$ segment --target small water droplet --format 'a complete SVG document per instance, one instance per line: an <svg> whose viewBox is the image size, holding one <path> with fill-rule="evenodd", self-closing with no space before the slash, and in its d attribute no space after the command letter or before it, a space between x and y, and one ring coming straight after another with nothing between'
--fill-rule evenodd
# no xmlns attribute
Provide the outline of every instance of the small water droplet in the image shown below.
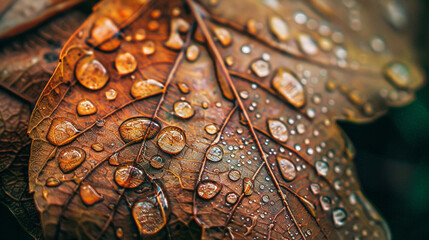
<svg viewBox="0 0 429 240"><path fill-rule="evenodd" d="M65 118L59 117L61 118L55 118L52 122L47 135L47 139L53 144L59 146L69 143L74 140L74 136L79 132L71 121Z"/></svg>
<svg viewBox="0 0 429 240"><path fill-rule="evenodd" d="M143 43L142 50L143 54L149 56L147 55L151 55L155 53L155 43L152 41L147 41Z"/></svg>
<svg viewBox="0 0 429 240"><path fill-rule="evenodd" d="M96 144L92 144L91 147L94 151L99 152L103 151L104 149L103 145L100 143L94 143Z"/></svg>
<svg viewBox="0 0 429 240"><path fill-rule="evenodd" d="M163 128L159 134L158 133L158 138L157 143L161 150L167 153L172 154L176 154L182 151L184 148L186 144L186 137L184 132L181 128L173 126L169 126L164 128Z"/></svg>
<svg viewBox="0 0 429 240"><path fill-rule="evenodd" d="M115 233L117 238L121 239L123 236L123 230L120 226L119 228L117 228Z"/></svg>
<svg viewBox="0 0 429 240"><path fill-rule="evenodd" d="M226 29L222 27L214 27L213 30L217 38L223 46L227 46L231 43L232 39L231 33Z"/></svg>
<svg viewBox="0 0 429 240"><path fill-rule="evenodd" d="M287 159L283 157L277 157L278 166L283 177L286 181L293 181L297 176L296 168L294 163Z"/></svg>
<svg viewBox="0 0 429 240"><path fill-rule="evenodd" d="M188 85L184 82L179 82L177 85L180 91L184 94L188 94L190 91L190 89Z"/></svg>
<svg viewBox="0 0 429 240"><path fill-rule="evenodd" d="M209 148L207 155L207 159L214 162L217 162L222 160L223 156L224 153L222 148L218 145L214 145Z"/></svg>
<svg viewBox="0 0 429 240"><path fill-rule="evenodd" d="M198 196L204 199L211 199L215 197L220 191L222 189L222 185L214 181L207 180L199 183L197 189Z"/></svg>
<svg viewBox="0 0 429 240"><path fill-rule="evenodd" d="M235 169L231 170L228 174L229 179L232 181L239 181L237 180L241 179L241 175L240 171L239 171Z"/></svg>
<svg viewBox="0 0 429 240"><path fill-rule="evenodd" d="M393 62L389 64L384 68L384 76L390 81L397 86L401 88L405 88L409 85L411 81L411 77L409 68L404 64L399 62Z"/></svg>
<svg viewBox="0 0 429 240"><path fill-rule="evenodd" d="M302 107L305 103L305 94L304 89L297 77L297 76L290 71L282 68L280 68L277 72L272 81L272 84L275 90L281 94L281 96L285 98L289 103L298 108Z"/></svg>
<svg viewBox="0 0 429 240"><path fill-rule="evenodd" d="M105 96L108 101L112 101L116 99L117 95L117 91L113 89L110 89L105 92Z"/></svg>
<svg viewBox="0 0 429 240"><path fill-rule="evenodd" d="M120 75L125 75L134 72L137 66L137 62L135 58L131 53L128 52L124 53L118 54L115 60L115 66L117 70Z"/></svg>
<svg viewBox="0 0 429 240"><path fill-rule="evenodd" d="M91 37L87 41L90 45L95 46L93 47L98 46L103 43L108 42L109 39L113 37L119 32L119 28L117 26L110 18L106 17L100 17L95 20L95 21L91 31Z"/></svg>
<svg viewBox="0 0 429 240"><path fill-rule="evenodd" d="M97 112L97 108L96 107L90 100L84 99L80 101L79 102L77 105L77 113L81 116L85 116L94 114Z"/></svg>
<svg viewBox="0 0 429 240"><path fill-rule="evenodd" d="M249 34L255 35L263 28L262 23L259 22L254 19L249 19L246 24L246 29Z"/></svg>
<svg viewBox="0 0 429 240"><path fill-rule="evenodd" d="M284 41L288 39L289 35L289 28L285 20L284 20L278 16L271 16L269 19L269 27L272 33L276 36L279 41Z"/></svg>
<svg viewBox="0 0 429 240"><path fill-rule="evenodd" d="M323 176L327 176L329 171L329 167L328 163L327 163L324 161L319 160L318 162L317 160L315 164L316 168L316 169L318 173L319 174Z"/></svg>
<svg viewBox="0 0 429 240"><path fill-rule="evenodd" d="M239 198L238 194L234 193L235 192L231 192L227 194L225 198L226 202L232 205L233 205L237 202Z"/></svg>
<svg viewBox="0 0 429 240"><path fill-rule="evenodd" d="M249 196L252 194L253 194L254 184L252 179L245 177L243 180L243 191L244 195Z"/></svg>
<svg viewBox="0 0 429 240"><path fill-rule="evenodd" d="M341 208L337 208L332 211L332 216L334 223L336 227L341 227L345 225L346 223L347 218L347 214L345 210Z"/></svg>
<svg viewBox="0 0 429 240"><path fill-rule="evenodd" d="M282 121L276 120L268 120L267 122L270 133L275 139L281 142L286 142L288 139L288 131L286 126Z"/></svg>
<svg viewBox="0 0 429 240"><path fill-rule="evenodd" d="M310 188L313 194L317 195L319 194L321 189L320 185L316 183L312 183L310 186Z"/></svg>
<svg viewBox="0 0 429 240"><path fill-rule="evenodd" d="M126 188L135 188L139 186L140 184L144 182L145 178L143 171L137 167L136 167L132 165L126 165L116 169L115 174L115 182L120 186Z"/></svg>
<svg viewBox="0 0 429 240"><path fill-rule="evenodd" d="M75 72L76 77L81 84L85 87L91 90L96 90L100 89L105 86L109 78L109 75L106 69L100 61L91 56L87 56L82 58L77 62Z"/></svg>
<svg viewBox="0 0 429 240"><path fill-rule="evenodd" d="M149 31L156 31L159 29L159 25L160 26L158 21L152 20L148 23L147 27Z"/></svg>
<svg viewBox="0 0 429 240"><path fill-rule="evenodd" d="M192 62L196 60L198 58L200 50L199 52L199 50L198 46L194 44L191 45L187 48L186 55L187 60Z"/></svg>
<svg viewBox="0 0 429 240"><path fill-rule="evenodd" d="M145 139L149 139L154 138L160 129L160 125L156 122L148 118L142 117L136 117L128 119L121 124L119 128L119 132L122 138L125 142L138 141Z"/></svg>
<svg viewBox="0 0 429 240"><path fill-rule="evenodd" d="M218 130L217 131L217 127L213 124L210 124L205 126L205 130L208 134L212 135L216 134Z"/></svg>
<svg viewBox="0 0 429 240"><path fill-rule="evenodd" d="M98 193L91 185L87 183L83 183L80 188L80 196L83 202L88 206L94 205L94 204L99 202L103 200L104 199L103 195Z"/></svg>
<svg viewBox="0 0 429 240"><path fill-rule="evenodd" d="M258 77L262 78L263 77L267 77L270 73L270 65L268 62L259 59L259 60L254 61L251 65L251 68L254 74L255 73Z"/></svg>
<svg viewBox="0 0 429 240"><path fill-rule="evenodd" d="M160 156L158 155L153 156L150 160L150 165L155 168L158 169L164 168L163 167L165 163L164 159Z"/></svg>
<svg viewBox="0 0 429 240"><path fill-rule="evenodd" d="M60 185L61 183L62 182L58 179L54 177L49 177L46 181L46 186L51 187L55 187Z"/></svg>
<svg viewBox="0 0 429 240"><path fill-rule="evenodd" d="M321 196L320 199L320 203L322 207L323 210L325 211L329 211L331 207L331 199L329 197L325 196Z"/></svg>
<svg viewBox="0 0 429 240"><path fill-rule="evenodd" d="M140 28L141 29L137 29L135 33L134 38L137 41L143 41L146 37L146 31L144 29Z"/></svg>
<svg viewBox="0 0 429 240"><path fill-rule="evenodd" d="M313 38L309 35L304 33L300 33L298 36L298 41L300 48L302 51L304 53L308 55L314 55L318 53L318 48Z"/></svg>
<svg viewBox="0 0 429 240"><path fill-rule="evenodd" d="M164 85L157 81L152 79L147 79L149 80L139 80L133 83L132 87L131 88L131 95L135 98L143 98L160 92L164 89Z"/></svg>
<svg viewBox="0 0 429 240"><path fill-rule="evenodd" d="M191 104L189 102L185 101L177 101L179 102L175 102L173 107L175 115L181 118L186 119L191 118L194 114L195 113L193 108Z"/></svg>

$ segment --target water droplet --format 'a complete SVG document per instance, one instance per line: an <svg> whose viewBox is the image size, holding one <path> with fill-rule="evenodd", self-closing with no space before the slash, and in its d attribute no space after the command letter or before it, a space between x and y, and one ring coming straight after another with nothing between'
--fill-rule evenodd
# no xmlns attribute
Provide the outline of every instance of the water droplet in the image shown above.
<svg viewBox="0 0 429 240"><path fill-rule="evenodd" d="M218 130L217 131L217 127L213 124L210 124L205 126L205 130L208 134L212 135L216 134Z"/></svg>
<svg viewBox="0 0 429 240"><path fill-rule="evenodd" d="M277 72L272 81L272 84L275 90L281 94L281 96L285 98L289 103L298 108L302 107L305 103L305 94L304 89L297 77L297 76L290 71L282 68L280 68Z"/></svg>
<svg viewBox="0 0 429 240"><path fill-rule="evenodd" d="M246 29L249 34L255 35L263 28L262 23L258 22L254 19L249 19L246 24Z"/></svg>
<svg viewBox="0 0 429 240"><path fill-rule="evenodd" d="M321 188L319 184L315 183L314 183L310 185L310 188L313 194L318 195L320 192Z"/></svg>
<svg viewBox="0 0 429 240"><path fill-rule="evenodd" d="M82 200L85 204L89 206L99 202L103 200L103 195L98 193L91 185L87 183L83 183L81 187L80 188L80 195Z"/></svg>
<svg viewBox="0 0 429 240"><path fill-rule="evenodd" d="M109 39L113 37L119 32L119 28L117 26L110 18L106 17L101 17L96 19L92 28L91 33L91 38L86 41L94 47L106 42Z"/></svg>
<svg viewBox="0 0 429 240"><path fill-rule="evenodd" d="M314 55L318 53L318 48L312 37L309 35L304 33L300 33L298 36L298 41L300 48L302 51L304 53L308 55Z"/></svg>
<svg viewBox="0 0 429 240"><path fill-rule="evenodd" d="M213 31L220 42L223 46L227 46L231 43L232 39L231 33L226 29L222 27L215 27L214 26Z"/></svg>
<svg viewBox="0 0 429 240"><path fill-rule="evenodd" d="M187 32L190 26L188 22L181 18L174 18L171 20L170 29L170 34L168 40L163 44L167 47L174 50L180 50L184 44L184 42L181 37L179 33L179 31L181 32Z"/></svg>
<svg viewBox="0 0 429 240"><path fill-rule="evenodd" d="M152 41L147 41L143 43L142 50L143 54L149 56L147 55L151 55L155 53L155 43Z"/></svg>
<svg viewBox="0 0 429 240"><path fill-rule="evenodd" d="M109 164L115 166L119 166L120 164L118 158L119 153L118 155L118 153L114 153L111 157L110 155L109 162Z"/></svg>
<svg viewBox="0 0 429 240"><path fill-rule="evenodd" d="M372 50L379 53L385 51L386 47L384 40L379 37L375 37L370 40L370 45L372 49Z"/></svg>
<svg viewBox="0 0 429 240"><path fill-rule="evenodd" d="M141 29L137 29L135 33L134 38L137 41L141 41L145 39L146 37L146 31L144 29L140 28Z"/></svg>
<svg viewBox="0 0 429 240"><path fill-rule="evenodd" d="M218 145L214 145L209 148L207 155L207 159L214 162L217 162L222 160L223 156L224 153L222 148Z"/></svg>
<svg viewBox="0 0 429 240"><path fill-rule="evenodd" d="M158 169L164 168L163 167L165 163L164 159L160 156L158 155L153 156L150 160L150 165L155 168Z"/></svg>
<svg viewBox="0 0 429 240"><path fill-rule="evenodd" d="M77 113L81 116L85 116L93 114L97 112L97 108L96 107L90 100L85 99L80 101L79 102L77 105Z"/></svg>
<svg viewBox="0 0 429 240"><path fill-rule="evenodd" d="M58 162L61 169L64 173L66 173L70 172L78 167L85 159L86 158L86 154L84 150L80 148L76 147L67 147L60 152L58 158Z"/></svg>
<svg viewBox="0 0 429 240"><path fill-rule="evenodd" d="M244 195L249 196L252 194L253 194L254 184L252 179L250 178L245 177L243 180L243 191Z"/></svg>
<svg viewBox="0 0 429 240"><path fill-rule="evenodd" d="M282 122L278 120L268 120L267 122L270 133L275 139L281 142L286 142L288 139L288 131L286 125Z"/></svg>
<svg viewBox="0 0 429 240"><path fill-rule="evenodd" d="M336 227L341 227L345 225L346 223L347 218L347 214L345 210L341 208L337 208L332 211L332 216L334 223Z"/></svg>
<svg viewBox="0 0 429 240"><path fill-rule="evenodd" d="M317 11L322 14L329 17L333 17L334 14L333 9L332 1L328 0L310 0L310 2Z"/></svg>
<svg viewBox="0 0 429 240"><path fill-rule="evenodd" d="M144 139L149 139L154 138L160 129L160 125L156 122L148 118L142 117L136 117L128 119L121 124L119 128L119 132L122 138L125 142L138 141Z"/></svg>
<svg viewBox="0 0 429 240"><path fill-rule="evenodd" d="M190 92L190 88L189 87L186 83L182 82L179 82L177 85L180 91L184 94L188 94Z"/></svg>
<svg viewBox="0 0 429 240"><path fill-rule="evenodd" d="M392 62L385 67L384 72L384 76L390 81L397 86L401 88L405 88L409 85L411 81L411 77L409 68L404 64L399 62Z"/></svg>
<svg viewBox="0 0 429 240"><path fill-rule="evenodd" d="M208 107L208 103L204 101L202 104L202 107L205 109L209 108Z"/></svg>
<svg viewBox="0 0 429 240"><path fill-rule="evenodd" d="M329 167L328 163L327 163L324 161L319 160L318 162L317 160L315 164L316 168L316 169L319 175L326 176L327 176L329 171Z"/></svg>
<svg viewBox="0 0 429 240"><path fill-rule="evenodd" d="M109 78L109 75L106 69L100 61L91 56L87 56L82 58L77 62L75 72L76 77L81 84L85 87L91 90L96 90L100 89L105 86Z"/></svg>
<svg viewBox="0 0 429 240"><path fill-rule="evenodd" d="M105 96L108 101L112 101L116 99L117 95L117 91L113 89L110 89L105 92Z"/></svg>
<svg viewBox="0 0 429 240"><path fill-rule="evenodd" d="M65 144L69 143L74 140L74 136L79 132L71 121L66 118L65 118L59 117L61 118L55 118L52 122L47 135L47 139L53 144L57 146L65 145Z"/></svg>
<svg viewBox="0 0 429 240"><path fill-rule="evenodd" d="M407 25L408 21L408 17L405 9L401 4L399 1L388 1L385 6L385 15L387 19L393 27L397 29L401 29L405 27Z"/></svg>
<svg viewBox="0 0 429 240"><path fill-rule="evenodd" d="M104 149L103 145L99 143L94 143L96 144L92 144L91 147L94 151L99 152L103 151Z"/></svg>
<svg viewBox="0 0 429 240"><path fill-rule="evenodd" d="M323 210L325 211L329 211L331 207L331 199L329 197L325 196L321 196L320 199L320 203L322 207Z"/></svg>
<svg viewBox="0 0 429 240"><path fill-rule="evenodd" d="M54 177L49 177L46 181L46 186L51 187L55 187L61 184L61 181L58 179Z"/></svg>
<svg viewBox="0 0 429 240"><path fill-rule="evenodd" d="M117 227L115 234L117 238L121 239L123 236L123 230L120 226L118 229Z"/></svg>
<svg viewBox="0 0 429 240"><path fill-rule="evenodd" d="M131 88L131 95L135 98L143 98L160 92L164 89L164 85L157 81L152 79L147 79L149 80L139 80L133 83L132 87Z"/></svg>
<svg viewBox="0 0 429 240"><path fill-rule="evenodd" d="M192 62L196 60L198 58L200 50L199 52L199 50L198 46L194 44L190 45L187 49L186 54L187 60Z"/></svg>
<svg viewBox="0 0 429 240"><path fill-rule="evenodd" d="M268 62L259 59L259 60L254 61L251 65L251 68L253 72L254 73L259 77L267 77L270 73L270 65Z"/></svg>
<svg viewBox="0 0 429 240"><path fill-rule="evenodd" d="M234 169L230 171L228 175L229 179L232 181L239 181L237 180L241 179L241 175L240 171L239 171L235 169Z"/></svg>
<svg viewBox="0 0 429 240"><path fill-rule="evenodd" d="M272 33L276 36L279 41L284 41L288 39L289 35L289 28L287 24L283 19L278 16L271 16L269 19L269 27Z"/></svg>
<svg viewBox="0 0 429 240"><path fill-rule="evenodd" d="M234 63L234 57L233 56L229 56L225 58L225 62L227 66L232 66Z"/></svg>
<svg viewBox="0 0 429 240"><path fill-rule="evenodd" d="M157 31L159 28L159 22L154 20L153 20L149 21L149 22L147 27L149 31Z"/></svg>
<svg viewBox="0 0 429 240"><path fill-rule="evenodd" d="M143 183L145 179L144 172L140 169L139 168L132 165L126 165L116 169L115 174L115 182L120 186L126 188L134 188L138 187L141 183Z"/></svg>
<svg viewBox="0 0 429 240"><path fill-rule="evenodd" d="M296 168L294 164L289 160L282 157L277 157L277 160L280 171L283 177L286 181L293 181L297 176Z"/></svg>
<svg viewBox="0 0 429 240"><path fill-rule="evenodd" d="M132 214L141 235L151 235L155 234L161 230L165 226L167 222L166 210L168 209L168 204L165 196L162 190L158 186L158 191L144 198L139 200L133 205L132 210Z"/></svg>
<svg viewBox="0 0 429 240"><path fill-rule="evenodd" d="M181 118L186 119L191 118L194 114L195 113L193 108L191 104L189 102L185 101L177 101L179 102L175 102L173 107L174 109L175 115Z"/></svg>
<svg viewBox="0 0 429 240"><path fill-rule="evenodd" d="M215 197L220 191L222 189L222 185L214 181L207 180L199 183L197 190L198 196L204 199L211 199Z"/></svg>
<svg viewBox="0 0 429 240"><path fill-rule="evenodd" d="M117 70L120 75L125 75L134 72L137 66L137 62L135 58L131 53L128 52L124 53L118 54L115 60L115 65Z"/></svg>
<svg viewBox="0 0 429 240"><path fill-rule="evenodd" d="M226 202L232 205L233 205L237 202L239 198L238 194L234 193L235 192L231 192L227 194L225 198Z"/></svg>
<svg viewBox="0 0 429 240"><path fill-rule="evenodd" d="M170 154L176 154L182 151L184 148L186 144L186 137L184 132L181 128L173 126L169 126L162 129L158 136L158 145L161 149L163 151Z"/></svg>

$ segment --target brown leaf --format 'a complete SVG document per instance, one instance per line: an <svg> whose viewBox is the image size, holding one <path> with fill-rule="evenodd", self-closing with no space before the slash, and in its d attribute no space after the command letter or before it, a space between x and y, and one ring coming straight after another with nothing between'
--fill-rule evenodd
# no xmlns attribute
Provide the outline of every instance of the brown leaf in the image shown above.
<svg viewBox="0 0 429 240"><path fill-rule="evenodd" d="M0 201L8 207L28 233L37 239L42 237L39 215L34 205L33 198L28 189L28 163L30 152L30 140L27 135L27 128L32 108L56 66L60 52L62 46L73 32L85 19L85 14L78 10L75 10L56 18L25 34L5 41L0 49L0 100L0 149L1 153L0 162Z"/></svg>
<svg viewBox="0 0 429 240"><path fill-rule="evenodd" d="M385 7L392 2L343 5L342 1L299 1L288 2L243 0L239 1L151 1L105 0L64 47L59 66L38 101L29 124L29 133L33 140L30 164L30 188L42 217L42 224L46 239L81 238L112 238L131 239L150 236L155 239L186 237L195 221L202 229L201 236L205 239L237 238L298 239L346 239L350 238L391 239L386 223L361 192L352 161L354 150L346 135L336 124L336 119L360 122L371 120L385 112L388 106L405 104L413 98L413 91L422 84L422 76L415 64L407 35L403 31L402 8Z"/></svg>

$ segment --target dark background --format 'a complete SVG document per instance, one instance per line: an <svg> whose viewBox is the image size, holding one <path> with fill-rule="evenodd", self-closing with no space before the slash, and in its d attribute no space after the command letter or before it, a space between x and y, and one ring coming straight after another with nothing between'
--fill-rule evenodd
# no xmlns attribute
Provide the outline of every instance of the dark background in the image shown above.
<svg viewBox="0 0 429 240"><path fill-rule="evenodd" d="M415 101L406 107L390 109L389 114L372 123L361 125L346 123L340 123L355 145L357 154L355 160L360 181L362 185L363 191L379 210L389 224L394 239L428 239L429 233L429 93L429 83L424 88L418 91ZM420 19L415 44L418 49L421 66L429 77L429 13L429 0L420 0L422 13ZM7 208L0 204L0 239L31 239L27 233L22 229Z"/></svg>

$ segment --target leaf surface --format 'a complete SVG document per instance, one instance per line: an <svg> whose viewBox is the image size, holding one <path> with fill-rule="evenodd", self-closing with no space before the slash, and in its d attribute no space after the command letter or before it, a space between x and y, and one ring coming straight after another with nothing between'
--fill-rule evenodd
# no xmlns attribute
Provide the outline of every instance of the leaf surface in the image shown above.
<svg viewBox="0 0 429 240"><path fill-rule="evenodd" d="M33 140L30 164L30 190L34 192L36 204L42 215L42 224L46 239L82 238L97 239L107 238L134 239L140 236L161 239L200 235L205 239L237 238L306 239L347 239L353 237L372 239L391 239L386 223L361 192L352 161L355 150L346 135L336 124L336 120L367 122L384 113L388 107L405 104L413 98L413 91L421 85L423 79L408 47L409 41L397 11L394 19L383 17L390 2L367 1L363 4L345 4L341 1L190 1L149 1L107 0L102 2L64 48L59 65L36 105L29 126L30 136Z"/></svg>

